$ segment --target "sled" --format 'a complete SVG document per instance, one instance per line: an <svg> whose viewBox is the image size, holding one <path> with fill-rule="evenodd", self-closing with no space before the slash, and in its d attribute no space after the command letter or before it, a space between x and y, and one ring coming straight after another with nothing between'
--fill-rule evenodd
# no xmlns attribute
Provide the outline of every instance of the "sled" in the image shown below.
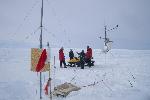
<svg viewBox="0 0 150 100"><path fill-rule="evenodd" d="M81 89L81 88L74 85L70 83L67 83L66 81L66 83L59 85L56 87L55 88L53 92L53 96L54 95L58 97L59 96L66 97L69 93L73 91L77 91Z"/></svg>
<svg viewBox="0 0 150 100"><path fill-rule="evenodd" d="M80 59L76 57L75 57L72 59L67 61L68 63L68 65L66 66L75 67L77 65L79 65L80 61Z"/></svg>
<svg viewBox="0 0 150 100"><path fill-rule="evenodd" d="M75 57L72 59L67 61L68 63L67 67L68 66L73 67L77 67L75 66L80 67L80 59L76 57ZM90 63L91 66L94 66L94 62L96 61L93 60L93 56ZM86 60L83 62L85 62L85 66L88 66L88 64Z"/></svg>

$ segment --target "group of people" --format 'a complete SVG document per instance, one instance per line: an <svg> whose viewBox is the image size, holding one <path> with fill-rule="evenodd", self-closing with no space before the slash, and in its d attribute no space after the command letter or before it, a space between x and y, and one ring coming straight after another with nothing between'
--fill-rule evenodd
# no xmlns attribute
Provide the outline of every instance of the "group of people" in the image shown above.
<svg viewBox="0 0 150 100"><path fill-rule="evenodd" d="M92 51L92 49L88 46L87 45L87 49L86 54L83 49L82 51L78 53L77 51L78 56L79 55L80 60L79 64L80 62L81 69L84 69L84 65L86 62L88 66L91 67ZM60 66L62 69L62 64L64 64L64 68L67 68L66 65L64 53L63 50L65 49L63 47L59 50L59 54ZM71 48L69 54L70 60L74 58L74 53L72 49Z"/></svg>

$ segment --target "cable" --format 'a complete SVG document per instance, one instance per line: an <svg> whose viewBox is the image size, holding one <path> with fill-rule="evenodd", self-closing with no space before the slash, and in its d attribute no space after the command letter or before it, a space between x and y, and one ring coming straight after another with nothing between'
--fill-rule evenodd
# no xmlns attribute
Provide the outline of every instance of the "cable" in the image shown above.
<svg viewBox="0 0 150 100"><path fill-rule="evenodd" d="M63 43L63 44L71 43L71 40L70 37L68 36L68 32L66 31L66 29L62 23L62 22L59 17L57 16L55 9L52 7L51 2L48 0L47 1L51 8L53 15L56 17L56 20L57 20L58 24L62 29L63 32L64 32L65 35L67 36L68 40L67 40L67 43ZM61 43L62 43L62 42Z"/></svg>
<svg viewBox="0 0 150 100"><path fill-rule="evenodd" d="M13 35L16 35L19 29L20 30L22 28L23 24L28 18L31 14L31 13L34 8L39 2L41 0L36 0L38 1L35 1L29 10L26 14L23 20L23 21L18 27Z"/></svg>
<svg viewBox="0 0 150 100"><path fill-rule="evenodd" d="M36 30L35 29L33 33L30 33L30 35L34 35L40 28L39 26ZM29 36L28 34L25 38L25 40L29 38Z"/></svg>

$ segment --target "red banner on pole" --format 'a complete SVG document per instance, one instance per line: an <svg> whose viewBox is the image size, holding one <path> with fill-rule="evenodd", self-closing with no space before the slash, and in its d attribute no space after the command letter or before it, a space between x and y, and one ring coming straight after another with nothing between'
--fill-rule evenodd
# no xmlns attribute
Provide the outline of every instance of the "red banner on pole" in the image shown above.
<svg viewBox="0 0 150 100"><path fill-rule="evenodd" d="M36 71L39 72L43 69L46 61L47 57L46 49L44 49L40 57L40 58L36 67Z"/></svg>

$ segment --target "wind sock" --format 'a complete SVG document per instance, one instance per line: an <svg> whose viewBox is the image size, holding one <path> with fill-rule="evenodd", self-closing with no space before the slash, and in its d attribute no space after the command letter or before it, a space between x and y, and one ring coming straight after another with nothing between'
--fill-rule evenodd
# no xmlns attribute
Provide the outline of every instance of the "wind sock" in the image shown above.
<svg viewBox="0 0 150 100"><path fill-rule="evenodd" d="M45 62L47 58L47 56L46 49L44 49L39 59L38 63L36 67L36 71L39 72L44 68Z"/></svg>

